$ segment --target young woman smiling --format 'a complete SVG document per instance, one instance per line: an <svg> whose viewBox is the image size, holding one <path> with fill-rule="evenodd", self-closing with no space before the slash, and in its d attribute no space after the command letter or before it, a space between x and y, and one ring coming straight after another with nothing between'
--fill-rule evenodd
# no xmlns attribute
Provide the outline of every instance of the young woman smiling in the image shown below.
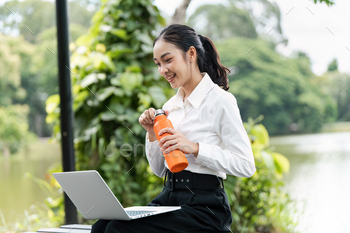
<svg viewBox="0 0 350 233"><path fill-rule="evenodd" d="M164 177L164 188L147 206L181 206L180 210L130 221L123 221L117 220L109 221L99 220L93 225L92 232L109 232L113 233L122 232L229 232L232 221L231 211L224 188L224 180L227 174L242 177L250 177L256 172L255 164L249 138L243 126L238 106L235 97L227 91L229 89L227 74L230 70L221 64L219 56L213 42L207 37L197 34L194 29L185 25L174 24L164 28L154 42L154 60L161 75L168 81L172 88L177 89L177 93L162 106L168 118L172 121L174 128L164 128L158 134L170 133L158 142L153 127L155 112L154 108L146 109L139 118L139 122L147 132L146 137L146 154L151 168L155 175ZM170 172L163 154L168 153L176 149L182 150L186 156L189 164L185 170L177 173Z"/></svg>

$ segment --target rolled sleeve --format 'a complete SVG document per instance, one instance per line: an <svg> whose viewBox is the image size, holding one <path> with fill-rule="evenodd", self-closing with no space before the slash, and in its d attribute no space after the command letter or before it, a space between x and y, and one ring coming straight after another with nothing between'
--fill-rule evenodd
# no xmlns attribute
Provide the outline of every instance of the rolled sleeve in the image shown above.
<svg viewBox="0 0 350 233"><path fill-rule="evenodd" d="M153 173L159 177L164 177L165 175L166 168L164 164L165 158L163 154L160 149L159 145L158 144L158 140L151 142L150 143L148 133L147 131L145 140L146 142L146 156Z"/></svg>
<svg viewBox="0 0 350 233"><path fill-rule="evenodd" d="M223 95L218 98L216 107L213 114L215 121L214 128L221 139L223 147L202 142L199 142L199 148L198 155L195 162L211 169L220 171L232 175L240 177L250 177L256 172L254 158L249 138L243 125L240 114L235 97L230 93L227 95Z"/></svg>

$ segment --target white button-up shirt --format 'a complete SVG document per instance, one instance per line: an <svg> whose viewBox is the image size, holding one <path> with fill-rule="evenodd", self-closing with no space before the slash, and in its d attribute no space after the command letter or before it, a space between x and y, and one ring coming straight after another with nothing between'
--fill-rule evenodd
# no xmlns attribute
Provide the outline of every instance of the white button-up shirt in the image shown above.
<svg viewBox="0 0 350 233"><path fill-rule="evenodd" d="M199 149L197 158L192 154L185 154L189 164L186 170L196 173L208 174L212 174L226 179L226 174L242 177L251 177L256 171L255 164L250 141L242 122L239 109L235 98L231 93L221 89L218 85L213 82L207 73L201 73L205 75L187 99L183 102L184 92L181 86L178 90L177 94L170 99L164 104L162 109L170 111L168 118L173 124L175 130L179 131L189 140L199 144ZM158 177L164 177L167 166L165 158L160 148L158 140L150 143L147 132L146 137L146 155L152 170Z"/></svg>

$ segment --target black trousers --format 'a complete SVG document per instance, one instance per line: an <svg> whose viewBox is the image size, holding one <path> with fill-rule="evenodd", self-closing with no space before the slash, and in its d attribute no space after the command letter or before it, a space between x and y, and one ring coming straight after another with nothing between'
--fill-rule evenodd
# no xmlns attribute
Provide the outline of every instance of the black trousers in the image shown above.
<svg viewBox="0 0 350 233"><path fill-rule="evenodd" d="M212 190L203 190L200 185L190 185L190 183L184 185L185 188L170 184L169 180L175 181L175 179L167 179L163 190L146 206L181 206L181 209L176 211L142 218L129 221L115 220L98 220L92 227L91 233L139 233L143 232L147 233L158 232L162 233L171 232L199 232L203 233L210 232L230 232L230 227L232 223L232 218L231 211L223 185L218 178L214 176L218 182L210 182L206 177L211 175L206 175L199 177L194 173L187 171L183 171L175 174L179 174L186 178L188 174L195 176L198 183L203 183L203 179L208 181L206 187L212 187Z"/></svg>

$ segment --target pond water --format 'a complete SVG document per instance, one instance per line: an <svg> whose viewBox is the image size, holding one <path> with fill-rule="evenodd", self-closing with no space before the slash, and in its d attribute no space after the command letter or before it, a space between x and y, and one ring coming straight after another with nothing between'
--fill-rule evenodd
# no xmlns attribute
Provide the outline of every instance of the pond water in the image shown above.
<svg viewBox="0 0 350 233"><path fill-rule="evenodd" d="M350 214L349 210L350 206L350 132L342 132L340 133L327 133L303 135L275 137L271 138L270 144L275 146L275 151L282 153L289 159L291 166L290 172L284 178L286 185L286 190L297 203L297 207L302 214L299 220L298 230L302 233L321 233L325 232L346 233L350 232Z"/></svg>
<svg viewBox="0 0 350 233"><path fill-rule="evenodd" d="M325 232L346 233L350 232L350 149L350 132L343 132L339 133L327 133L303 135L272 137L270 142L274 150L287 156L291 164L290 172L284 178L286 185L285 189L295 201L297 207L301 213L299 221L298 230L302 233L321 233ZM23 175L28 172L39 178L44 179L47 168L54 164L60 164L60 146L56 144L49 144L47 140L39 140L38 142L23 150L20 154L6 159L0 157L0 208L8 224L15 222L32 203L43 203L46 195L35 182Z"/></svg>
<svg viewBox="0 0 350 233"><path fill-rule="evenodd" d="M16 221L24 219L24 211L29 209L32 204L44 203L45 198L47 197L45 192L30 178L25 175L27 172L40 179L45 179L45 171L51 166L55 164L60 164L60 146L57 144L50 144L47 139L39 139L38 141L21 150L18 154L6 158L0 157L0 185L1 189L0 194L0 209L8 226L11 226ZM3 223L0 217L0 224L4 224Z"/></svg>

